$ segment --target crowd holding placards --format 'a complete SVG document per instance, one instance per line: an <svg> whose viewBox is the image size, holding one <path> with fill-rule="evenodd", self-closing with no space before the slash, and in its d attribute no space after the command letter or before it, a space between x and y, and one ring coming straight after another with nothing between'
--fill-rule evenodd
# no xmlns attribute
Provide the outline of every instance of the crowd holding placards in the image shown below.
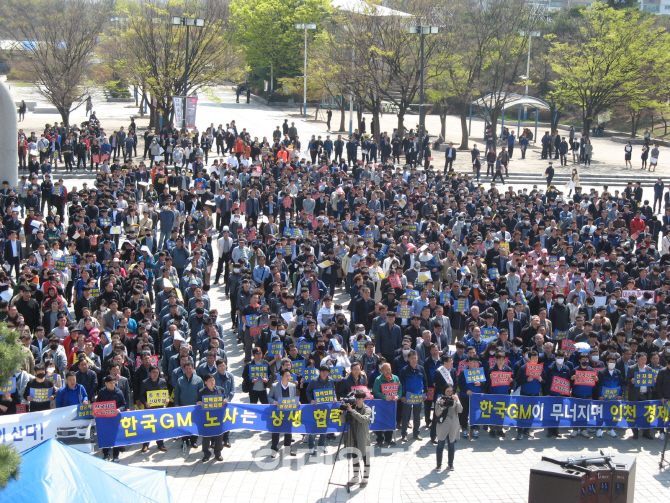
<svg viewBox="0 0 670 503"><path fill-rule="evenodd" d="M442 450L447 436L451 466L458 423L443 425L441 419L459 422L462 436L468 438L470 398L473 393L566 396L595 400L670 400L670 340L667 339L670 288L670 206L661 217L642 199L642 189L630 183L622 191L584 191L577 185L569 198L553 186L544 191L474 183L472 176L452 171L449 148L445 169L433 168L427 155L428 137L417 139L411 133L372 136L357 132L348 140L311 137L304 158L296 126L287 121L268 138L253 137L234 123L183 133L169 126L144 133L144 158L137 157L136 127L113 133L111 143L100 123L92 118L80 131L47 126L42 149L29 160L30 178L16 188L3 187L4 270L0 270L1 318L20 330L27 357L25 368L16 373L14 393L4 393L0 413L7 414L27 406L29 411L99 400L115 400L119 410L202 404L203 395L235 397L235 380L228 368L220 313L230 312L234 334L245 353L241 390L253 404L298 396L303 404L332 402L363 388L372 398L397 401L397 427L406 442L410 428L419 441L422 414L431 439ZM94 187L58 189L50 181L57 157L67 152L69 169L87 161L97 169ZM205 459L210 459L210 443L218 459L223 446L230 446L230 434L204 443ZM307 435L311 454L326 450L327 435ZM221 288L230 302L218 310L207 294L212 288ZM395 443L393 431L376 432L378 446ZM603 429L573 428L570 435L602 436ZM502 426L490 426L490 436L505 436ZM517 440L531 435L528 428L518 428ZM184 437L185 446L196 446L197 436ZM547 429L547 436L561 436L557 427ZM272 449L278 451L279 434L273 436ZM84 145L73 153L64 144ZM651 438L655 430L644 429L642 435Z"/></svg>

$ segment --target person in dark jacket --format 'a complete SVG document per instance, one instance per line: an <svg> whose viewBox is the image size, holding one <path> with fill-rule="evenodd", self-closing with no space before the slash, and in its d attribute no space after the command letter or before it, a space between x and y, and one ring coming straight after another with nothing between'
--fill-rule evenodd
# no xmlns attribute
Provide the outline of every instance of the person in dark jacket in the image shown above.
<svg viewBox="0 0 670 503"><path fill-rule="evenodd" d="M402 346L402 334L401 329L395 322L396 313L392 311L389 311L386 316L386 323L381 325L380 324L379 333L375 338L376 350L377 355L381 354L388 362L392 362L394 359L394 352Z"/></svg>
<svg viewBox="0 0 670 503"><path fill-rule="evenodd" d="M520 388L519 392L521 396L539 396L542 390L544 370L543 368L540 377L529 377L527 373L528 370L527 363L538 364L539 356L537 351L532 350L528 352L528 361L520 366L516 374L515 382ZM530 428L517 428L517 440L521 440L525 437L530 438Z"/></svg>
<svg viewBox="0 0 670 503"><path fill-rule="evenodd" d="M223 458L221 454L223 447L223 438L222 433L218 435L211 436L203 436L202 448L203 454L202 462L208 462L211 456L210 445L213 445L214 455L217 461L223 461ZM225 394L224 389L216 385L215 375L207 374L203 377L204 387L198 391L198 398L197 405L203 406L203 396L213 396L218 395L222 396ZM228 401L226 396L223 400L223 407L226 407Z"/></svg>
<svg viewBox="0 0 670 503"><path fill-rule="evenodd" d="M544 395L557 396L566 396L551 389L553 383L556 378L567 380L570 384L573 371L572 367L565 361L565 350L556 350L556 360L547 367L546 371L546 376L544 390ZM546 434L548 438L555 436L561 438L558 428L548 428Z"/></svg>
<svg viewBox="0 0 670 503"><path fill-rule="evenodd" d="M506 364L506 356L504 351L498 350L495 354L495 364L486 371L488 393L493 394L509 395L511 390L511 386L513 379L513 375L512 368ZM491 437L505 437L502 426L491 426L489 432Z"/></svg>
<svg viewBox="0 0 670 503"><path fill-rule="evenodd" d="M549 318L552 323L552 327L555 333L550 335L552 338L557 331L567 331L570 327L570 318L569 311L565 303L565 296L563 293L559 293L556 297L556 303L551 307Z"/></svg>
<svg viewBox="0 0 670 503"><path fill-rule="evenodd" d="M120 389L116 387L116 381L115 377L109 375L104 378L105 386L98 392L97 402L103 402L114 401L116 404L116 416L126 409L126 405L123 393ZM119 447L112 447L112 461L119 464L119 455L121 448ZM110 461L109 448L103 448L103 458L108 461Z"/></svg>
<svg viewBox="0 0 670 503"><path fill-rule="evenodd" d="M56 396L53 392L54 383L50 380L45 380L46 372L45 364L37 364L35 367L35 378L28 381L23 394L23 398L29 402L30 412L49 410L51 407L50 401L55 400ZM33 399L30 392L33 388L37 389L52 388L49 399L44 401L37 401Z"/></svg>
<svg viewBox="0 0 670 503"><path fill-rule="evenodd" d="M153 391L168 390L168 386L166 380L160 377L160 370L158 366L150 364L148 371L149 377L141 381L138 392L136 396L143 406L147 409L163 408L167 406L168 402L162 405L149 404L148 396L148 392ZM143 355L142 358L143 363L139 368L135 375L142 375L145 371L145 359L150 362L150 355ZM168 452L163 440L156 441L157 449L161 452ZM149 449L149 442L143 443L141 452L146 453Z"/></svg>
<svg viewBox="0 0 670 503"><path fill-rule="evenodd" d="M577 378L577 372L597 372L590 365L590 355L588 351L578 353L578 364L570 379L574 382ZM593 400L595 388L595 386L591 386L579 384L572 384L572 396L578 398L589 400ZM576 437L579 433L586 438L590 438L588 431L586 429L578 428L573 428L570 434L571 437Z"/></svg>

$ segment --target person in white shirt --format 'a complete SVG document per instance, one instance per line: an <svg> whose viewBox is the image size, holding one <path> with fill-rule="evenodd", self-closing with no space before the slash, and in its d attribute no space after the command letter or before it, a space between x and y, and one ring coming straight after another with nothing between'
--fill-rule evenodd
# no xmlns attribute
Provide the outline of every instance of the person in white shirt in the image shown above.
<svg viewBox="0 0 670 503"><path fill-rule="evenodd" d="M323 305L317 314L317 321L319 325L322 330L328 326L326 323L336 312L332 309L332 299L329 294L323 297Z"/></svg>

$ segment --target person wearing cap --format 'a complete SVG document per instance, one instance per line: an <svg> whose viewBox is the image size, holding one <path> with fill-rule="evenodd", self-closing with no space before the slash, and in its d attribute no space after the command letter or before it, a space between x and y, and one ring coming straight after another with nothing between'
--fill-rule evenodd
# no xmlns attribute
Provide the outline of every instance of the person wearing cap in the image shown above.
<svg viewBox="0 0 670 503"><path fill-rule="evenodd" d="M327 403L336 401L336 395L334 381L329 377L330 371L330 367L324 364L319 366L319 377L310 381L306 390L306 396L308 401L313 405L320 403ZM310 434L308 437L308 444L311 456L316 456L317 452L316 445L316 434ZM318 444L321 448L324 454L327 454L328 450L326 446L326 435L322 433L319 437Z"/></svg>
<svg viewBox="0 0 670 503"><path fill-rule="evenodd" d="M127 406L123 393L116 385L116 377L109 375L104 378L104 386L98 393L96 401L99 402L115 402L117 415L126 410ZM119 464L119 455L121 448L119 447L112 447L112 461ZM103 457L106 461L110 461L109 448L103 448Z"/></svg>

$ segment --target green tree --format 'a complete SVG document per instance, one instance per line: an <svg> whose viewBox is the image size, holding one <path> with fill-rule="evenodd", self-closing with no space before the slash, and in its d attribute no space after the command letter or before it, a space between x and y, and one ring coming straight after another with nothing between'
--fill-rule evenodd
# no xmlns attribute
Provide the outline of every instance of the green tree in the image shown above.
<svg viewBox="0 0 670 503"><path fill-rule="evenodd" d="M22 345L19 340L19 335L18 331L9 328L3 321L0 325L0 382L4 382L18 371L25 362L25 355L22 349ZM11 447L4 444L0 444L0 489L4 488L10 480L19 478L20 455Z"/></svg>
<svg viewBox="0 0 670 503"><path fill-rule="evenodd" d="M670 46L669 35L661 28L656 27L654 18L645 16L635 10L618 10L598 4L587 10L576 28L561 39L554 37L550 51L552 67L557 77L552 83L555 89L552 93L556 99L575 104L580 109L584 131L588 131L597 115L612 107L630 104L633 111L641 107L639 90L646 88L650 69L665 64Z"/></svg>
<svg viewBox="0 0 670 503"><path fill-rule="evenodd" d="M295 28L295 23L316 23L318 32L331 9L328 0L256 0L251 2L243 0L231 0L230 9L235 42L242 45L247 64L255 74L269 74L271 68L274 79L302 75L303 63L302 53L304 45L304 32ZM314 31L308 29L308 37L313 37Z"/></svg>

